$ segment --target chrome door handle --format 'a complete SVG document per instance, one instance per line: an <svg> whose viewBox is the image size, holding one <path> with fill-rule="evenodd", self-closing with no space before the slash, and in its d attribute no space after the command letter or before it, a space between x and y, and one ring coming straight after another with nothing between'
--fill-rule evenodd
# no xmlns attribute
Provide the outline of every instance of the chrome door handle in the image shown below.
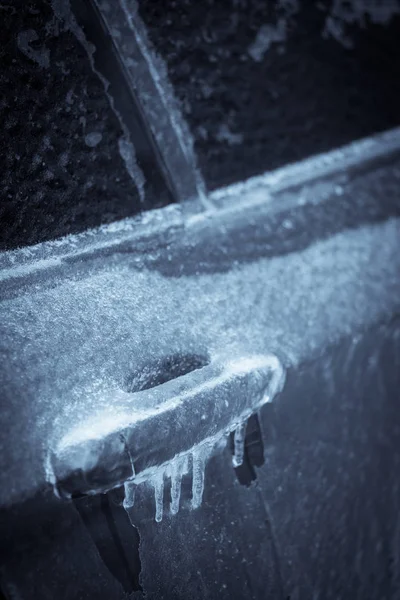
<svg viewBox="0 0 400 600"><path fill-rule="evenodd" d="M273 355L254 355L228 361L218 361L150 389L133 393L119 391L110 396L114 412L101 410L97 416L80 423L62 438L50 456L51 478L57 493L64 498L103 492L124 484L126 492L125 504L132 504L134 486L145 480L152 480L157 498L162 492L164 473L172 477L172 512L176 512L179 507L180 481L190 461L193 471L192 507L200 506L203 491L205 463L215 445L235 430L234 466L239 465L243 459L244 427L248 417L266 403L271 401L282 388L284 381L284 370L279 360Z"/></svg>

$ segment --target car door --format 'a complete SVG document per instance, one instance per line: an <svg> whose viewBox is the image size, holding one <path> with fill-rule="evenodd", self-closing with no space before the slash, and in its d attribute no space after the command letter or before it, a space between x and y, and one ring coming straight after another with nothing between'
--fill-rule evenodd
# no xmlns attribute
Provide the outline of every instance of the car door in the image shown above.
<svg viewBox="0 0 400 600"><path fill-rule="evenodd" d="M399 209L400 137L394 110L398 89L386 93L391 73L360 103L365 111L376 102L387 110L349 125L342 109L350 103L349 78L380 82L374 60L332 44L343 38L346 22L334 2L330 12L277 4L271 17L255 2L229 10L213 4L208 10L183 2L165 9L119 1L112 4L96 2L34 3L4 8L3 80L16 90L3 100L5 147L2 217L1 290L1 560L0 581L5 598L359 598L396 598L400 593L399 461L400 449L399 394ZM293 68L299 56L322 71L332 64L329 92L317 86L310 106L288 116L290 83L308 96L311 83ZM370 8L372 38L398 24L395 7L383 20ZM284 75L267 94L259 73L269 73L287 50ZM309 57L308 23L326 23L315 39L322 62ZM335 108L326 103L340 71ZM365 32L357 29L354 43L365 44ZM339 67L329 59L337 51ZM311 123L308 111L320 111Z"/></svg>

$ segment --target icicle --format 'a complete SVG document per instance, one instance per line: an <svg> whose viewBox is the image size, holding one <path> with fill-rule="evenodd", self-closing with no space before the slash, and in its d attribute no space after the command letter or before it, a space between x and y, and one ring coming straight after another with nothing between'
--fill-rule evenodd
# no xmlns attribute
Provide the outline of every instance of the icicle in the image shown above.
<svg viewBox="0 0 400 600"><path fill-rule="evenodd" d="M164 485L164 472L165 471L161 470L155 474L151 481L154 488L155 502L155 522L161 522L163 517L163 507Z"/></svg>
<svg viewBox="0 0 400 600"><path fill-rule="evenodd" d="M192 481L192 508L195 509L201 505L204 488L205 463L210 450L206 445L195 449L192 453L193 468Z"/></svg>
<svg viewBox="0 0 400 600"><path fill-rule="evenodd" d="M243 464L245 435L246 422L239 424L234 433L234 454L232 460L233 465L235 468Z"/></svg>
<svg viewBox="0 0 400 600"><path fill-rule="evenodd" d="M182 457L182 475L185 475L189 473L189 456L190 455L186 454Z"/></svg>
<svg viewBox="0 0 400 600"><path fill-rule="evenodd" d="M129 481L124 484L125 496L123 503L124 508L127 509L132 508L134 505L135 498L136 484L130 481Z"/></svg>
<svg viewBox="0 0 400 600"><path fill-rule="evenodd" d="M170 510L173 515L177 514L179 510L180 499L181 493L181 486L182 476L185 471L187 471L187 457L179 457L173 461L170 467L171 485L171 501Z"/></svg>

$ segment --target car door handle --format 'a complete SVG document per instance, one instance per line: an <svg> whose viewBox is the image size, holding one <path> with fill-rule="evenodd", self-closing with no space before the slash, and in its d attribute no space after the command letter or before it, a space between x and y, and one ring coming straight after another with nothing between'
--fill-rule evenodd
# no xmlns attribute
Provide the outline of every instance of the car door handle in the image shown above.
<svg viewBox="0 0 400 600"><path fill-rule="evenodd" d="M246 420L263 405L271 401L282 388L284 381L284 369L278 358L272 355L254 355L227 361L217 360L203 367L153 388L133 393L118 391L109 397L109 405L113 411L103 409L95 416L80 423L66 434L52 451L49 462L52 482L58 495L64 498L100 493L125 484L126 504L132 503L134 486L146 480L152 480L157 495L162 493L164 473L171 475L173 497L172 512L176 512L179 507L180 480L190 464L193 470L192 506L196 507L200 504L203 491L205 462L215 445L235 431L233 465L238 466L243 459L244 431Z"/></svg>

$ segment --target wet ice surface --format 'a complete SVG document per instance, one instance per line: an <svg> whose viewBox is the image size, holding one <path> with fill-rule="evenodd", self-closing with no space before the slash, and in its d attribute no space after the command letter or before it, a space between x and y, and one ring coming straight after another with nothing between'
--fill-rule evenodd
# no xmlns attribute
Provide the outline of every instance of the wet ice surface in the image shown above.
<svg viewBox="0 0 400 600"><path fill-rule="evenodd" d="M154 271L140 270L128 255L120 255L118 264L104 261L104 270L85 277L68 281L46 290L31 288L18 298L3 301L0 306L2 369L3 390L8 400L0 415L2 430L7 433L2 451L0 475L1 503L8 504L29 494L44 477L44 463L48 448L43 439L55 444L79 421L93 415L107 404L110 391L119 390L126 375L165 355L199 352L205 349L212 355L228 354L232 356L257 353L276 353L285 364L296 363L318 351L320 347L361 327L365 327L399 308L400 288L399 220L393 219L384 223L338 234L327 240L318 242L301 252L242 265L224 273L168 278ZM201 477L196 485L196 495L201 489Z"/></svg>

